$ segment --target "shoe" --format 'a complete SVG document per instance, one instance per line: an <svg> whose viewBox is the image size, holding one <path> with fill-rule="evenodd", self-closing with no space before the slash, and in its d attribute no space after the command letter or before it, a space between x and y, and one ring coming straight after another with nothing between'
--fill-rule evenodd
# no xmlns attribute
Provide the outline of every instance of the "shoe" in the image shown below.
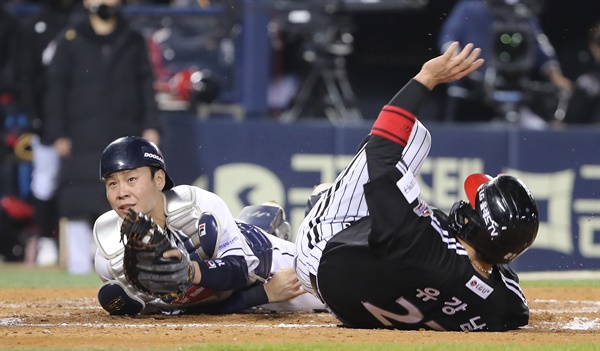
<svg viewBox="0 0 600 351"><path fill-rule="evenodd" d="M286 215L284 210L282 206L278 203L274 201L268 201L261 204L262 206L266 206L275 207L279 209L281 216L278 216L272 224L274 228L271 234L276 236L287 241L292 241L292 237L291 226L286 219Z"/></svg>
<svg viewBox="0 0 600 351"><path fill-rule="evenodd" d="M37 247L36 264L39 266L50 266L57 265L58 263L59 256L57 243L55 239L44 237L40 237L37 241Z"/></svg>
<svg viewBox="0 0 600 351"><path fill-rule="evenodd" d="M331 187L332 183L321 183L314 188L313 191L307 200L307 202L305 208L305 216L307 216L310 211L316 204L322 195Z"/></svg>

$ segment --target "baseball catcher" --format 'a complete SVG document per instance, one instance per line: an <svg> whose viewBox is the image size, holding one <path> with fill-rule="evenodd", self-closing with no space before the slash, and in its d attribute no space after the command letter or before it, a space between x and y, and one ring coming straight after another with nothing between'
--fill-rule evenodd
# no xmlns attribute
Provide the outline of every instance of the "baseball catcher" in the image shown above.
<svg viewBox="0 0 600 351"><path fill-rule="evenodd" d="M175 186L167 173L162 153L155 144L141 137L122 137L110 143L102 154L100 164L100 179L105 183L106 195L112 209L99 217L94 224L94 236L98 247L95 258L95 270L104 283L97 292L100 305L112 315L200 313L220 314L241 312L258 307L274 311L289 311L323 309L323 304L310 294L305 294L293 270L295 244L281 238L288 237L290 230L281 206L271 203L245 208L237 219L233 217L224 201L215 194L195 186L183 185Z"/></svg>
<svg viewBox="0 0 600 351"><path fill-rule="evenodd" d="M527 188L520 180L508 175L491 176L476 174L466 178L465 189L469 202L458 201L448 215L426 203L421 194L417 176L431 146L431 134L417 119L415 114L429 92L438 84L460 79L480 66L479 51L470 44L457 53L458 43L453 43L445 53L426 62L419 73L402 88L381 111L371 130L354 158L329 187L314 190L318 198L299 227L297 238L296 272L305 289L320 297L345 326L363 328L392 328L408 330L475 331L499 331L515 329L528 323L529 309L516 273L507 265L531 246L536 238L539 222L536 202Z"/></svg>

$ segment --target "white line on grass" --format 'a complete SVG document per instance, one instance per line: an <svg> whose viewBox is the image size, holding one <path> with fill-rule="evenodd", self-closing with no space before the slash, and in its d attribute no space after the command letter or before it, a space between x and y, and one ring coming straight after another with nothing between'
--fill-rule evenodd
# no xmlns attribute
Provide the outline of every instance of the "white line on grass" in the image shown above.
<svg viewBox="0 0 600 351"><path fill-rule="evenodd" d="M181 324L177 323L161 324L157 323L141 324L106 323L26 323L24 318L14 318L8 318L0 319L0 326L38 327L82 327L105 328L131 328L135 329L159 327L176 328L202 328L221 327L225 328L242 327L248 327L261 329L282 328L311 328L336 327L338 324L293 324L281 323L276 325L264 324L254 324L232 323L233 324L195 323Z"/></svg>

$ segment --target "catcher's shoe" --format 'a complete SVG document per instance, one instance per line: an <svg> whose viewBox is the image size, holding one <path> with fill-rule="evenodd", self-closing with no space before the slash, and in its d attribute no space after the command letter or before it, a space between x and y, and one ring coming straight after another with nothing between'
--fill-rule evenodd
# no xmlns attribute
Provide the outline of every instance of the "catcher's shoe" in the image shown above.
<svg viewBox="0 0 600 351"><path fill-rule="evenodd" d="M331 187L332 183L321 183L314 188L313 191L307 200L307 202L305 208L305 216L306 216L318 201L320 198L325 192L327 190Z"/></svg>
<svg viewBox="0 0 600 351"><path fill-rule="evenodd" d="M275 229L272 234L282 239L293 242L291 226L287 220L285 212L281 205L274 201L268 201L261 204L263 206L269 206L279 208L282 214L273 225Z"/></svg>
<svg viewBox="0 0 600 351"><path fill-rule="evenodd" d="M256 226L262 229L266 232L288 241L292 241L290 224L286 221L286 217L283 207L274 201L268 201L259 205L245 206L237 217L239 221Z"/></svg>

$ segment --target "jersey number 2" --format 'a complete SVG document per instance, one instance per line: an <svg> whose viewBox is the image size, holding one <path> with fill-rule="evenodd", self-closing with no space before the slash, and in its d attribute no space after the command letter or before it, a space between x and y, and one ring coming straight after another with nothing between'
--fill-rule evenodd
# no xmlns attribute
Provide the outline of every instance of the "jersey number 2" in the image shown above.
<svg viewBox="0 0 600 351"><path fill-rule="evenodd" d="M368 302L361 302L364 307L370 313L386 327L392 327L393 323L389 320L393 320L401 323L410 324L422 323L424 317L423 313L414 304L402 297L401 297L395 302L407 310L407 314L398 314L387 311L376 306ZM423 323L435 330L442 331L446 330L434 321L428 321Z"/></svg>

